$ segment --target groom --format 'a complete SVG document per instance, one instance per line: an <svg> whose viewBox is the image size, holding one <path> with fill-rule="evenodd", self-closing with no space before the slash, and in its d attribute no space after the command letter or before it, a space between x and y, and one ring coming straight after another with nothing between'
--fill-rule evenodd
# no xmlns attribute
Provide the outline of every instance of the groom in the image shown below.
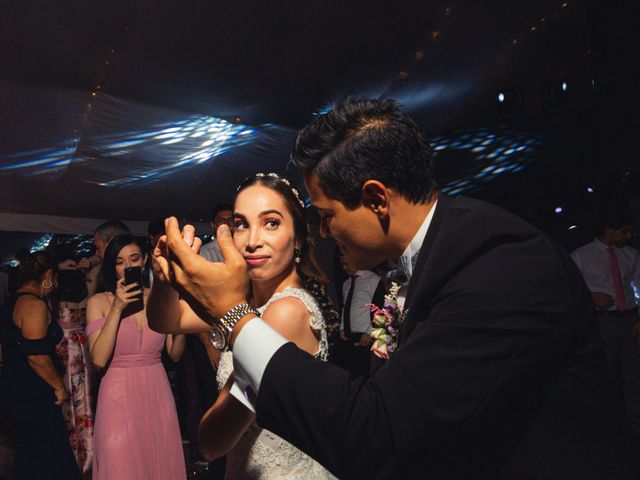
<svg viewBox="0 0 640 480"><path fill-rule="evenodd" d="M462 197L451 198L437 192L434 181L431 150L416 124L390 100L345 101L300 131L291 158L302 171L313 206L321 216L321 235L333 237L354 270L371 269L386 261L398 262L407 282L399 294L408 312L402 327L399 350L368 380L350 377L344 369L317 361L285 340L253 314L244 315L231 332L236 378L233 395L256 410L258 423L296 445L341 478L526 479L615 478L614 440L609 431L608 379L590 296L571 260L545 235L520 219L490 204ZM180 232L175 218L167 220L168 246L175 281L213 318L220 318L234 306L246 301L247 282L245 262L233 245L228 227L219 227L218 238L226 263L207 264L194 253L192 227Z"/></svg>

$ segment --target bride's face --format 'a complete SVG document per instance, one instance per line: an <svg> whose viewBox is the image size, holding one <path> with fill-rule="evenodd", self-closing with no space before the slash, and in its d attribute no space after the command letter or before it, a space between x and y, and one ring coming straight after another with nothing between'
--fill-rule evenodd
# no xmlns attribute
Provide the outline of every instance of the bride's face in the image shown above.
<svg viewBox="0 0 640 480"><path fill-rule="evenodd" d="M234 216L234 243L243 255L248 267L249 277L255 281L272 279L283 274L288 274L293 268L294 263L295 235L293 219L282 197L276 191L261 185L255 184L241 191L236 198Z"/></svg>

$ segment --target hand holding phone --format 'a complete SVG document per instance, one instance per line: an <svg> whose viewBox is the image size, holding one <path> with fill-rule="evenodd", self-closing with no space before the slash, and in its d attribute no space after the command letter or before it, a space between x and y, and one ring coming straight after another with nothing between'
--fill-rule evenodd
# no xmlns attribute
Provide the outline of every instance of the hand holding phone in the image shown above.
<svg viewBox="0 0 640 480"><path fill-rule="evenodd" d="M126 267L124 270L125 281L124 282L125 285L137 284L139 285L140 293L134 297L138 301L143 302L143 282L142 267L138 266L134 266L132 267Z"/></svg>

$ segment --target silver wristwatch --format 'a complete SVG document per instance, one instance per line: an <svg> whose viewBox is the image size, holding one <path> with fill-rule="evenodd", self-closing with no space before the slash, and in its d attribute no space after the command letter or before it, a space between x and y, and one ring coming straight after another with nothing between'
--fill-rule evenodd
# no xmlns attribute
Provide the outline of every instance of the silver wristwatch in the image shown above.
<svg viewBox="0 0 640 480"><path fill-rule="evenodd" d="M242 303L235 306L230 310L212 326L209 332L210 341L216 349L223 351L228 349L229 345L229 337L234 327L238 322L242 318L246 315L251 314L260 315L258 311L246 303Z"/></svg>

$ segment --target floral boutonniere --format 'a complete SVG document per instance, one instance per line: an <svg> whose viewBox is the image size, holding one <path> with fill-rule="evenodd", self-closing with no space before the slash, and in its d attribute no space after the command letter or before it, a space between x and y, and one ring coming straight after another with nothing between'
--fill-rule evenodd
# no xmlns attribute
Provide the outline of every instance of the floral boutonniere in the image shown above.
<svg viewBox="0 0 640 480"><path fill-rule="evenodd" d="M406 313L403 308L398 305L397 298L401 285L395 282L392 282L388 292L385 296L384 306L381 308L372 304L369 305L373 314L372 327L372 331L371 335L374 341L371 347L372 352L378 357L386 360L398 347L398 334Z"/></svg>

